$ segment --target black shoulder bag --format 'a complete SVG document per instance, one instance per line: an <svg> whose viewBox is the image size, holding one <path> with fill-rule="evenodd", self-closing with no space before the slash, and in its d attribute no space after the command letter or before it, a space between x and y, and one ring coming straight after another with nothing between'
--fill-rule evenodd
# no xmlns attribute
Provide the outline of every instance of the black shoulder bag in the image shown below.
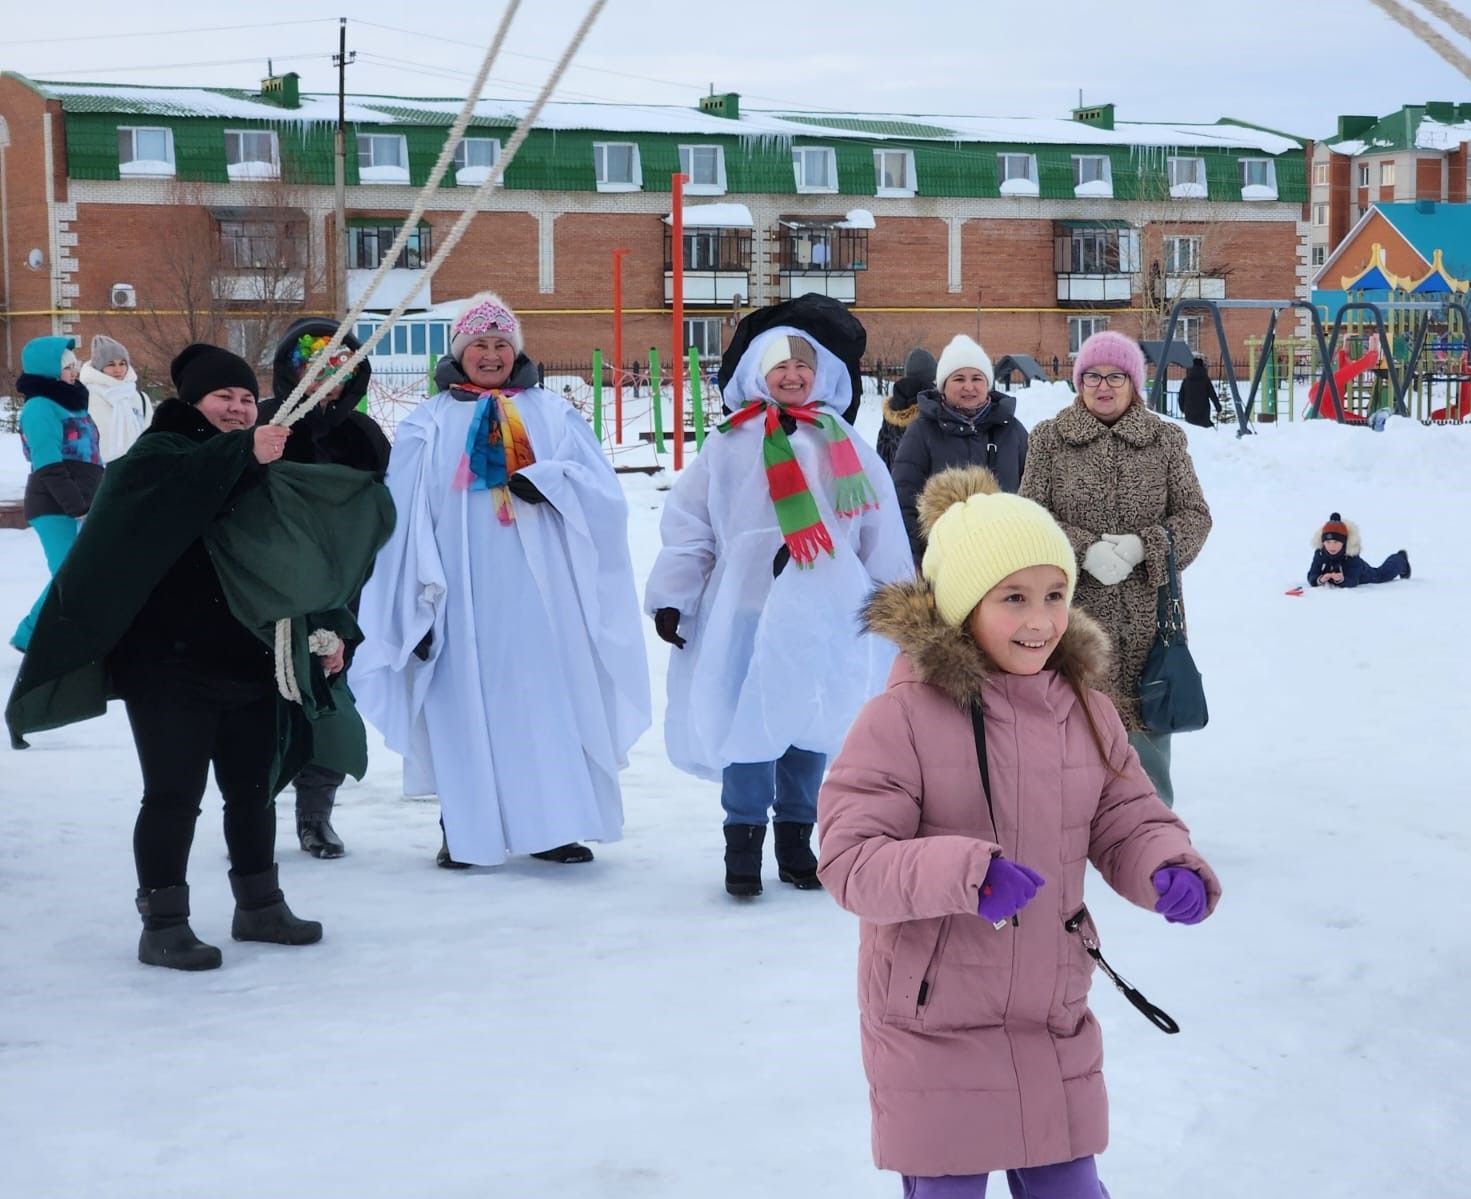
<svg viewBox="0 0 1471 1199"><path fill-rule="evenodd" d="M1139 680L1139 703L1142 723L1152 732L1164 734L1193 731L1205 728L1209 718L1202 677L1188 648L1172 533L1167 530L1167 582L1159 588L1157 599L1157 631Z"/></svg>

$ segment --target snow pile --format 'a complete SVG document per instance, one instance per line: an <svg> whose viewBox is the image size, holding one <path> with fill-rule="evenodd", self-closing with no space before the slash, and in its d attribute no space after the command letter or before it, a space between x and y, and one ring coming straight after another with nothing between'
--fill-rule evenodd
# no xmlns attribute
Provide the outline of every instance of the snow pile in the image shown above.
<svg viewBox="0 0 1471 1199"><path fill-rule="evenodd" d="M128 1199L155 1189L163 1167L174 1191L226 1199L279 1195L728 1199L792 1189L814 1199L893 1199L898 1182L871 1169L854 996L855 922L822 894L795 893L768 874L768 895L742 908L722 894L718 791L670 769L656 728L635 747L624 781L628 836L585 868L518 860L500 869L450 874L431 865L439 837L434 806L400 799L398 762L373 739L369 777L343 789L336 823L350 849L341 862L316 862L295 849L290 795L280 805L282 884L298 912L326 922L324 943L303 950L232 943L217 796L207 797L192 860L196 930L225 949L225 968L196 978L138 966L129 837L140 785L122 710L34 738L34 749L6 757L0 819L0 1114L9 1190L32 1199ZM1113 1193L1130 1198L1463 1195L1458 1134L1471 1123L1471 1043L1463 1032L1468 975L1463 952L1471 742L1465 737L1471 430L1393 421L1383 435L1319 422L1263 428L1256 437L1186 427L1216 528L1184 582L1192 645L1209 690L1211 726L1174 742L1177 806L1226 886L1219 913L1197 929L1176 928L1118 901L1093 876L1089 894L1111 962L1182 1023L1180 1037L1162 1037L1101 980L1092 999L1105 1029L1114 1139L1101 1170ZM1385 586L1288 596L1310 561L1309 536L1335 509L1361 525L1369 558L1408 548L1415 577ZM8 633L46 577L34 534L0 530L0 619ZM667 478L624 477L638 578L652 565ZM1065 385L1017 389L1020 416L1029 426L1070 401ZM659 707L668 652L646 628ZM0 480L14 481L14 438L0 438ZM872 435L881 401L867 396L859 427ZM20 659L0 657L0 687L8 690Z"/></svg>

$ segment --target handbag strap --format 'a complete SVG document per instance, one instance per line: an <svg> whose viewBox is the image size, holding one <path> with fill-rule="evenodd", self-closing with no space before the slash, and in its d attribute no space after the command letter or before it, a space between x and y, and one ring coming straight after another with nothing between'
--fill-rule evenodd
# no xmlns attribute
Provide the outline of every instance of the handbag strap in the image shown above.
<svg viewBox="0 0 1471 1199"><path fill-rule="evenodd" d="M1167 579L1157 592L1157 633L1167 643L1177 638L1184 640L1184 613L1179 581L1173 534L1167 527L1165 531L1167 546Z"/></svg>
<svg viewBox="0 0 1471 1199"><path fill-rule="evenodd" d="M975 744L984 794L996 844L1000 845L999 828L996 820L990 779L984 717L981 701L977 699L971 703L971 717ZM1019 916L1013 913L1009 922L1014 926L1019 927ZM994 924L997 929L1003 928L1008 921L1001 921Z"/></svg>

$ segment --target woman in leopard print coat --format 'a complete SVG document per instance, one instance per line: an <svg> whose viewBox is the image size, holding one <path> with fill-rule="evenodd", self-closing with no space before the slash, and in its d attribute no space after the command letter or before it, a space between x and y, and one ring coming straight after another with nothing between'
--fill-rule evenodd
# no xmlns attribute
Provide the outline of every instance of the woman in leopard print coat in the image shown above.
<svg viewBox="0 0 1471 1199"><path fill-rule="evenodd" d="M1067 533L1080 564L1075 602L1103 627L1114 643L1113 668L1107 685L1146 771L1167 804L1174 803L1169 775L1170 737L1143 729L1137 703L1139 679L1155 635L1158 588L1167 581L1167 529L1173 535L1178 569L1183 572L1201 551L1213 522L1193 467L1184 430L1147 410L1143 402L1145 367L1140 346L1120 333L1102 332L1084 342L1073 366L1077 401L1057 416L1034 426L1020 494L1046 506Z"/></svg>

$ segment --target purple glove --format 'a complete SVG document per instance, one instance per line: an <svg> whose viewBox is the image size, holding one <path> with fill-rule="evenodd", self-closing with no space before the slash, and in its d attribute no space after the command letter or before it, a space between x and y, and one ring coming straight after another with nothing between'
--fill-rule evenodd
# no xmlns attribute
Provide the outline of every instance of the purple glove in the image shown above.
<svg viewBox="0 0 1471 1199"><path fill-rule="evenodd" d="M1183 867L1166 867L1154 872L1151 882L1160 896L1154 910L1172 923L1191 925L1201 922L1207 914L1207 898L1205 884L1198 874Z"/></svg>
<svg viewBox="0 0 1471 1199"><path fill-rule="evenodd" d="M994 923L1005 922L1025 907L1045 881L1039 874L1029 868L1000 857L993 857L980 889L978 915Z"/></svg>

